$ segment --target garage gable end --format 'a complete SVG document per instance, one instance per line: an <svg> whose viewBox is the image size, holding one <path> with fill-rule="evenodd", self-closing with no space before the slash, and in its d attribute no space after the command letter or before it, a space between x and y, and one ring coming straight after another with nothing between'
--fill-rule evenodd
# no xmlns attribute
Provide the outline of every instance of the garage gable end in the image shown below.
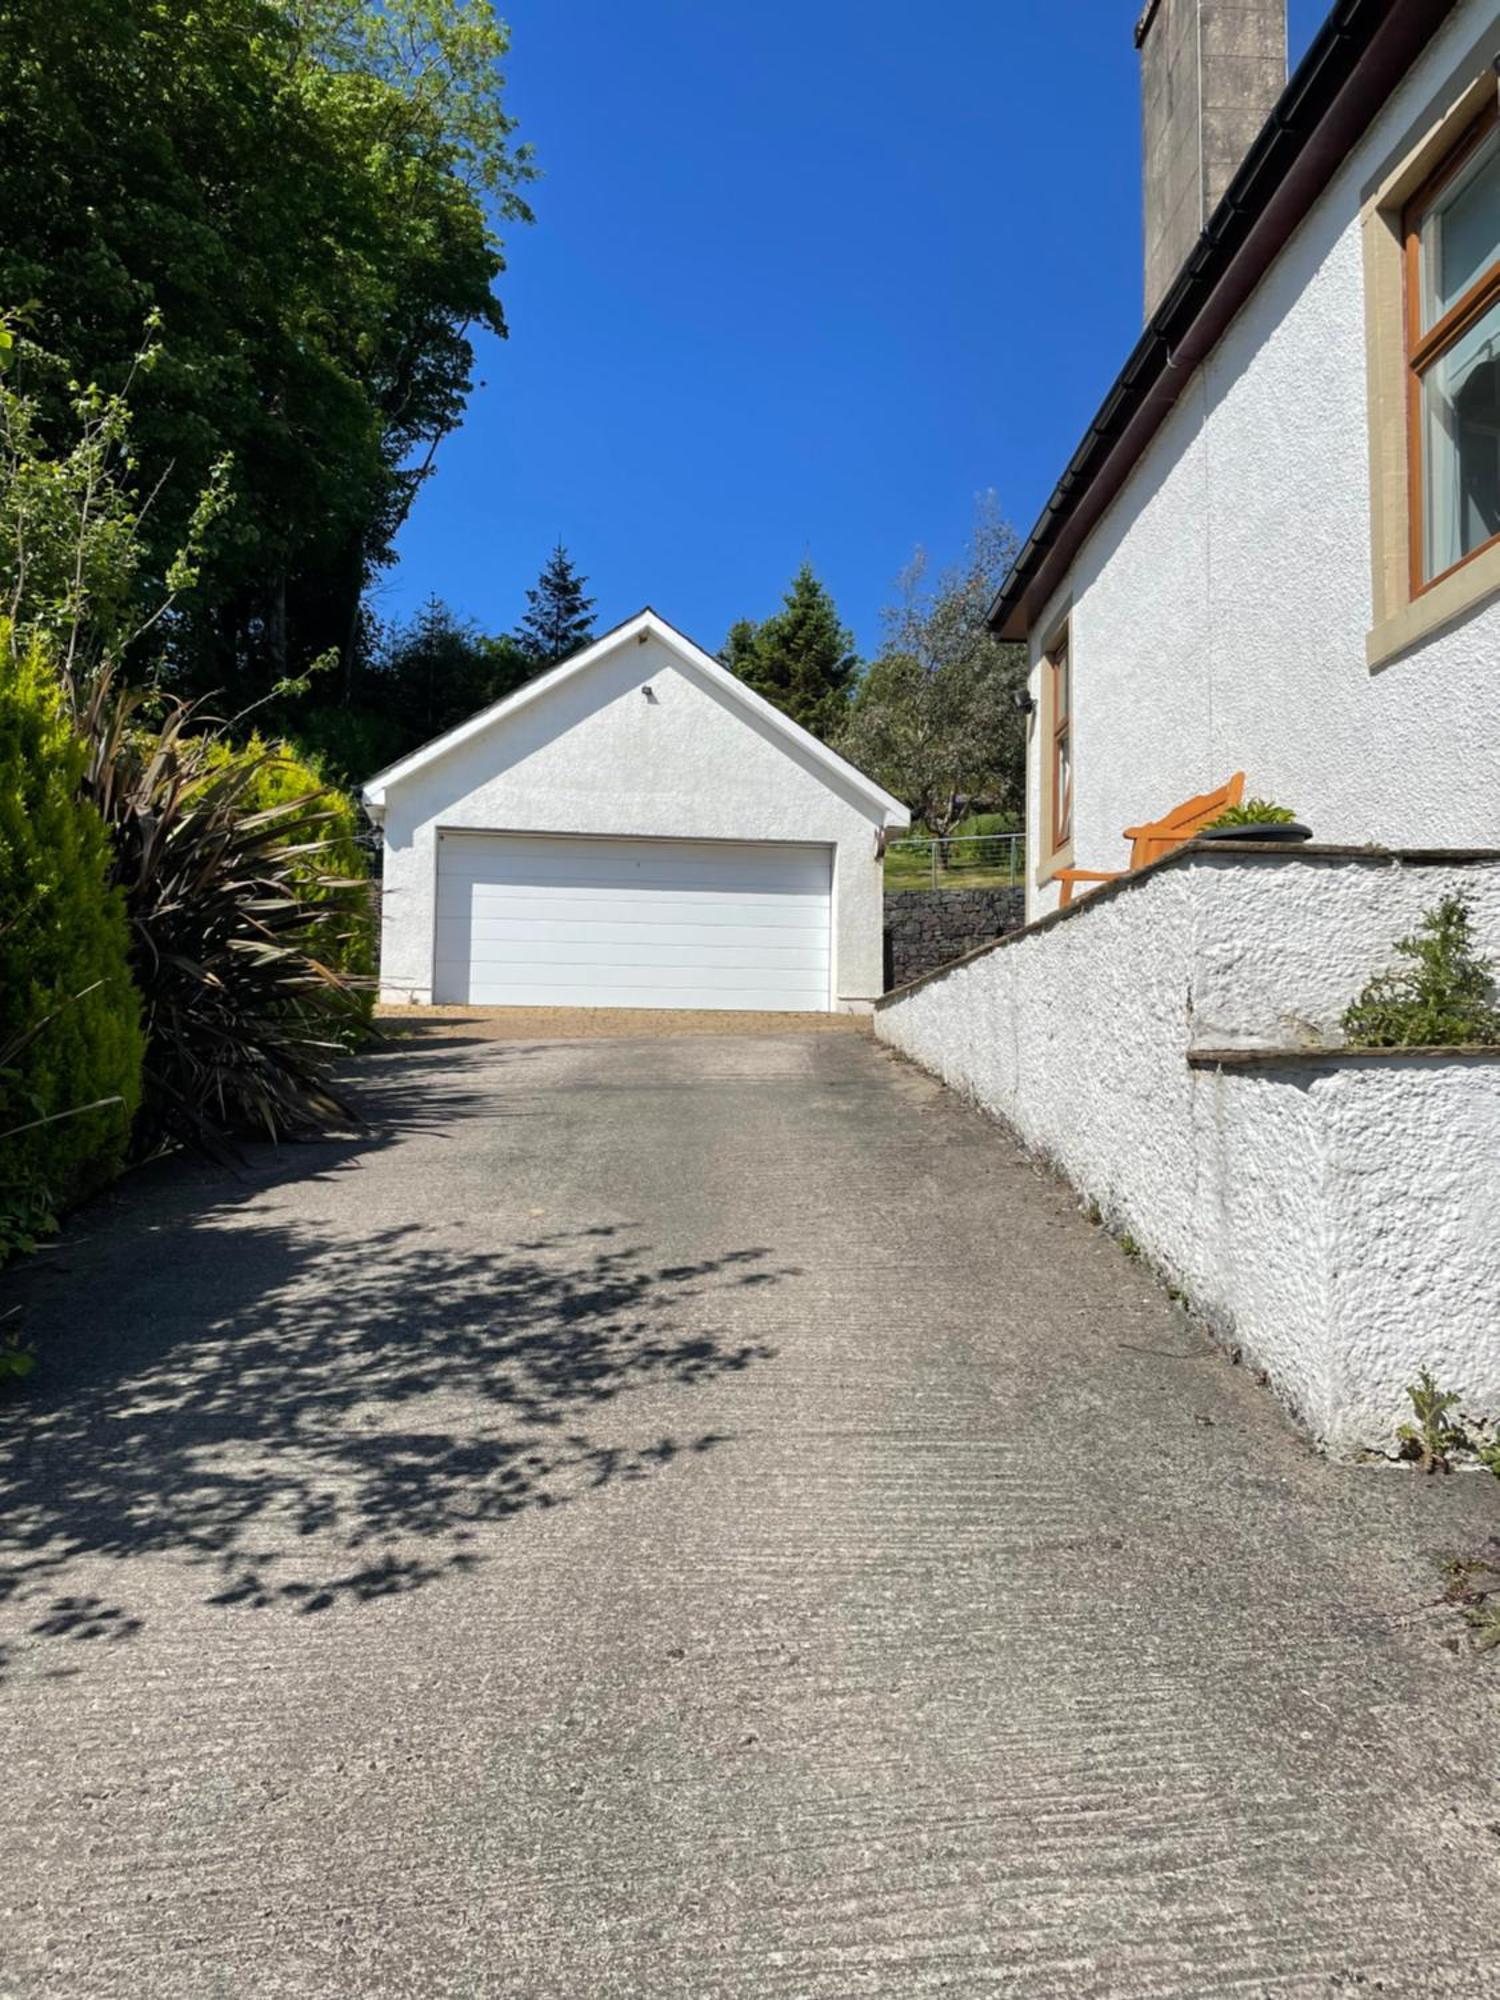
<svg viewBox="0 0 1500 2000"><path fill-rule="evenodd" d="M489 767L498 773L542 737L554 737L584 724L598 709L620 698L623 687L650 704L654 695L649 673L665 651L674 667L759 738L879 826L904 827L910 821L904 805L749 688L719 662L648 608L548 672L377 774L364 787L363 796L374 817L383 819L389 794L414 779L424 778L446 791L449 764L454 792L469 791Z"/></svg>

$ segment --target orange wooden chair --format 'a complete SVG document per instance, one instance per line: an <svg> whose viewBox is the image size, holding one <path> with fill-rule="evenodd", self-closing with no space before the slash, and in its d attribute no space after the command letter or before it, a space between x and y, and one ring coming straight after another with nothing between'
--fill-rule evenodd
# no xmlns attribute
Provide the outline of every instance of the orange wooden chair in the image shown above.
<svg viewBox="0 0 1500 2000"><path fill-rule="evenodd" d="M1185 844L1227 809L1242 802L1246 774L1238 771L1227 783L1215 791L1188 799L1157 821L1124 829L1124 837L1132 843L1128 870L1098 871L1069 867L1055 871L1061 886L1059 907L1069 907L1076 883L1097 884L1117 879L1119 875L1140 868Z"/></svg>

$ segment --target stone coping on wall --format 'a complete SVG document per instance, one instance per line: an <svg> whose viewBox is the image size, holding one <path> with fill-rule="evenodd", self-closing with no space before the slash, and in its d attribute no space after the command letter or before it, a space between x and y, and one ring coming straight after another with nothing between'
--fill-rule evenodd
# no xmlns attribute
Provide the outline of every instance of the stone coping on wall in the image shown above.
<svg viewBox="0 0 1500 2000"><path fill-rule="evenodd" d="M887 992L873 1003L877 1012L994 951L1006 949L1097 909L1156 875L1198 859L1265 861L1291 865L1324 862L1348 862L1415 867L1500 865L1500 849L1484 847L1424 848L1395 848L1378 845L1211 840L1191 841L1139 869L1129 870L1097 886L1068 907L1055 909L1021 928L984 943L934 969ZM1311 1052L1324 1056L1343 1052L1331 1049Z"/></svg>
<svg viewBox="0 0 1500 2000"><path fill-rule="evenodd" d="M1500 1061L1500 1043L1471 1044L1378 1046L1350 1044L1334 1045L1256 1045L1190 1048L1186 1053L1186 1062L1192 1068L1239 1069L1308 1065L1332 1068L1353 1063L1446 1060Z"/></svg>

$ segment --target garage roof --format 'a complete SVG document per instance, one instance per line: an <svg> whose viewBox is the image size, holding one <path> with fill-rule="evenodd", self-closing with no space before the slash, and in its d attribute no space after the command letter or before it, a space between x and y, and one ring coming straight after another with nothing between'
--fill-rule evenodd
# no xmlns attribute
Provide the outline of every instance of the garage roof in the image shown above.
<svg viewBox="0 0 1500 2000"><path fill-rule="evenodd" d="M654 638L749 715L786 740L787 746L805 760L869 801L888 825L909 826L909 809L757 693L648 606L588 645L585 649L374 775L363 787L363 801L377 819L383 811L388 790L471 739L505 721L630 642Z"/></svg>

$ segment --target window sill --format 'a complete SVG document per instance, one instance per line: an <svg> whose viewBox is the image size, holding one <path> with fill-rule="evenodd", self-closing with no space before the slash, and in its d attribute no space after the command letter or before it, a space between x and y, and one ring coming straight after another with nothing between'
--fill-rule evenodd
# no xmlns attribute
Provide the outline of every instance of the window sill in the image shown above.
<svg viewBox="0 0 1500 2000"><path fill-rule="evenodd" d="M1500 593L1500 543L1495 544L1378 623L1366 636L1366 665L1373 671L1388 663Z"/></svg>

